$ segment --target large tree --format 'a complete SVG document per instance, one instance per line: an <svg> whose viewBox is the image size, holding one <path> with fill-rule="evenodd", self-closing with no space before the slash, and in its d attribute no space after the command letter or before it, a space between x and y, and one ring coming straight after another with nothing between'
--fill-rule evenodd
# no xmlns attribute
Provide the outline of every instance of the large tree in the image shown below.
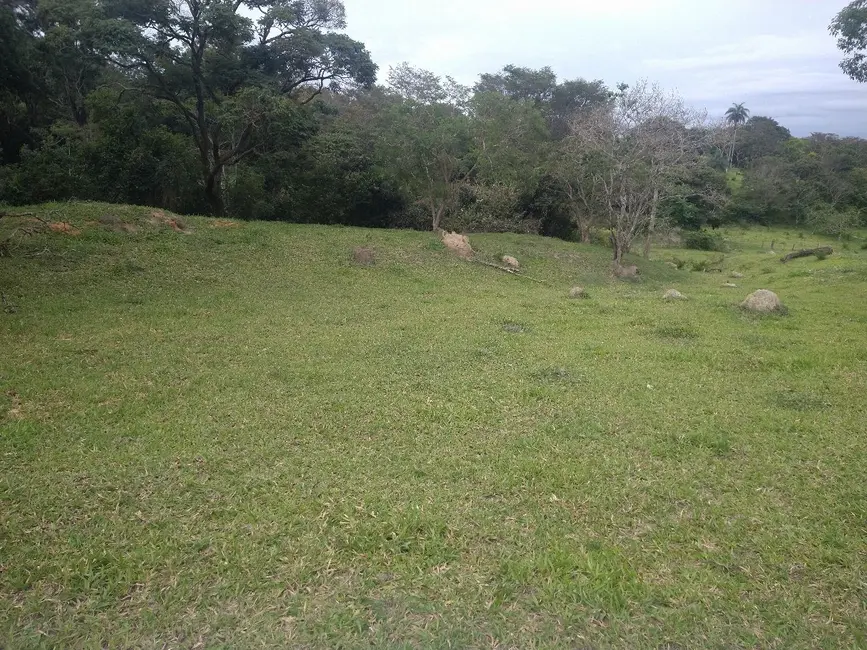
<svg viewBox="0 0 867 650"><path fill-rule="evenodd" d="M854 0L841 11L835 18L829 28L832 35L838 38L837 44L840 50L847 55L839 65L847 75L856 81L863 83L867 82L867 0Z"/></svg>
<svg viewBox="0 0 867 650"><path fill-rule="evenodd" d="M268 144L268 128L278 126L283 114L292 110L286 103L306 103L329 86L336 89L347 84L369 85L375 81L376 69L363 45L338 32L345 27L345 10L341 0L103 0L99 5L101 12L90 27L101 51L130 76L134 86L173 106L186 122L198 152L202 185L212 214L224 213L223 181L225 170Z"/></svg>

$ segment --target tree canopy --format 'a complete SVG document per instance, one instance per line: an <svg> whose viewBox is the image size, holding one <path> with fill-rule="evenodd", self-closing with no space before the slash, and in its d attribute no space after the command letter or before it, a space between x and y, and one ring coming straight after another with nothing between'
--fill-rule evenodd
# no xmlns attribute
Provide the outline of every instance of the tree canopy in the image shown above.
<svg viewBox="0 0 867 650"><path fill-rule="evenodd" d="M867 142L823 133L797 139L771 116L752 115L744 103L734 103L717 124L651 82L612 85L596 78L559 78L550 66L537 69L514 64L481 73L472 86L407 63L392 66L378 82L378 69L365 45L353 39L340 0L1 0L0 15L0 201L17 204L74 198L146 204L184 213L230 214L236 217L388 227L531 232L577 240L610 239L618 259L663 223L691 229L728 220L848 225L867 208ZM863 0L844 9L832 27L854 64L863 63Z"/></svg>
<svg viewBox="0 0 867 650"><path fill-rule="evenodd" d="M837 39L838 48L846 55L840 65L843 71L854 80L863 83L867 82L867 0L854 0L835 17L830 26L830 31Z"/></svg>

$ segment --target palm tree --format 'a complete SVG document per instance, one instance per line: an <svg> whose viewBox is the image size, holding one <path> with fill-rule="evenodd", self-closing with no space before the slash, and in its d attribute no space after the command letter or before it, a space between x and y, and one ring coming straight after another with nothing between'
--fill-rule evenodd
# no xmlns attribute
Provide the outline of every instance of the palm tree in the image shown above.
<svg viewBox="0 0 867 650"><path fill-rule="evenodd" d="M734 127L733 132L733 137L729 160L729 169L732 165L738 127L746 122L750 115L750 111L745 107L744 103L734 103L726 112L725 117L726 121Z"/></svg>

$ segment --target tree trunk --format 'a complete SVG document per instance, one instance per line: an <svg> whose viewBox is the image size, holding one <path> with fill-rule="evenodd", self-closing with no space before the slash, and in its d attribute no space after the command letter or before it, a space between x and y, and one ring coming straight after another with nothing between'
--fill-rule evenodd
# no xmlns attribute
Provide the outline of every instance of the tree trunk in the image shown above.
<svg viewBox="0 0 867 650"><path fill-rule="evenodd" d="M205 194L212 216L220 217L225 216L225 206L222 193L222 182L223 168L211 171L206 180L205 187Z"/></svg>
<svg viewBox="0 0 867 650"><path fill-rule="evenodd" d="M578 228L580 243L589 243L591 233L590 222L589 218L584 218L581 209L573 206L573 219ZM572 198L570 194L570 201Z"/></svg>
<svg viewBox="0 0 867 650"><path fill-rule="evenodd" d="M649 223L644 245L643 256L649 259L650 255L652 239L655 229L658 202L659 198L659 190L655 189L652 203Z"/></svg>
<svg viewBox="0 0 867 650"><path fill-rule="evenodd" d="M729 162L729 169L731 169L733 165L733 159L737 133L738 125L736 122L734 126L732 145L731 146Z"/></svg>
<svg viewBox="0 0 867 650"><path fill-rule="evenodd" d="M622 258L625 252L627 252L624 248L623 244L620 240L618 234L612 233L610 237L611 242L614 250L614 260L615 264L620 265L622 261Z"/></svg>
<svg viewBox="0 0 867 650"><path fill-rule="evenodd" d="M441 220L444 210L444 206L437 206L435 201L432 198L431 203L432 225L432 229L435 233L440 230L440 226Z"/></svg>

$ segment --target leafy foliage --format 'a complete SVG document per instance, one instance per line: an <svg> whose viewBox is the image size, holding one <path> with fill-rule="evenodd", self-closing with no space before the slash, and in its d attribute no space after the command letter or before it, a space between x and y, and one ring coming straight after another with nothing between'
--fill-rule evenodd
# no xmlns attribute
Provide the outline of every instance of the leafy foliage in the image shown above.
<svg viewBox="0 0 867 650"><path fill-rule="evenodd" d="M810 224L850 223L867 209L867 143L826 133L798 139L770 116L751 116L744 104L734 104L726 116L730 126L709 124L684 111L647 111L648 103L637 101L652 84L609 88L603 80L558 79L552 69L511 65L483 74L472 88L405 63L392 68L384 86L375 86L377 69L365 47L345 34L346 12L340 0L204 0L190 4L181 0L5 0L0 17L0 201L18 203L75 198L154 205L182 213L228 213L241 218L396 227L533 232L586 242L601 234L620 256L642 237L647 254L657 228L696 230L728 221ZM854 2L837 21L849 36L862 7ZM627 190L622 196L604 189L603 176L614 169ZM623 136L615 148L598 147L606 124Z"/></svg>
<svg viewBox="0 0 867 650"><path fill-rule="evenodd" d="M867 0L854 0L839 13L831 24L830 29L831 33L838 38L838 47L846 56L841 63L840 66L847 75L853 79L863 83L867 82Z"/></svg>
<svg viewBox="0 0 867 650"><path fill-rule="evenodd" d="M724 239L721 235L701 230L703 231L688 232L684 234L683 241L684 247L688 249L707 251L725 252L728 248Z"/></svg>

